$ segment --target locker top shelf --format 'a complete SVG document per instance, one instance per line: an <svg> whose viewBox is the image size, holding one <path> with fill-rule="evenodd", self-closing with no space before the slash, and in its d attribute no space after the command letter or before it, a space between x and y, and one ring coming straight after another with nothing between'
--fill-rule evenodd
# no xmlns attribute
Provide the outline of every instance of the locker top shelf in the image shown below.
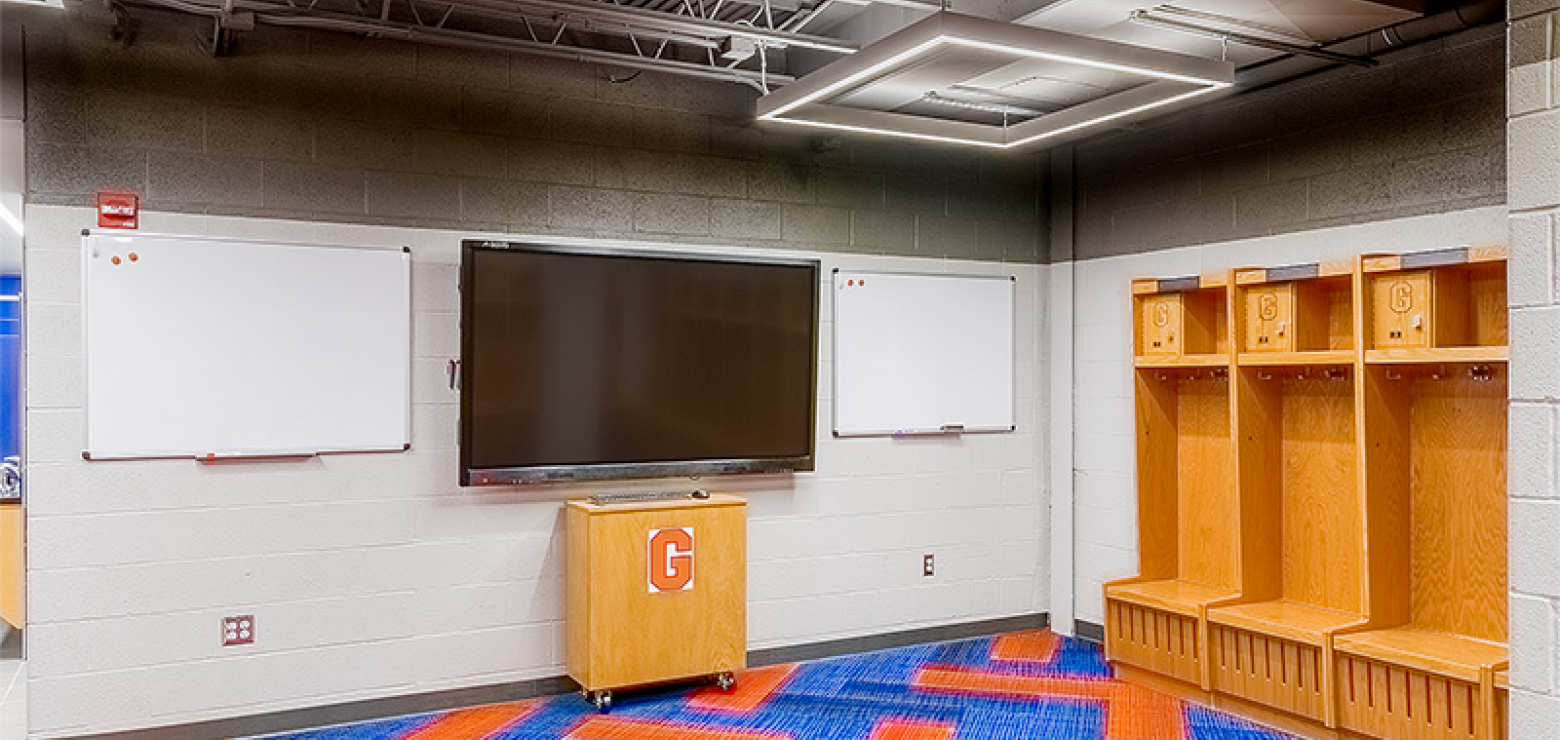
<svg viewBox="0 0 1560 740"><path fill-rule="evenodd" d="M1423 364L1446 363L1504 363L1509 361L1509 348L1505 346L1471 346L1466 347L1405 348L1401 349L1374 349L1366 351L1366 360L1368 364Z"/></svg>
<svg viewBox="0 0 1560 740"><path fill-rule="evenodd" d="M1462 247L1400 255L1365 255L1361 261L1364 273L1384 272L1479 263L1500 262L1507 260L1508 248L1504 245Z"/></svg>

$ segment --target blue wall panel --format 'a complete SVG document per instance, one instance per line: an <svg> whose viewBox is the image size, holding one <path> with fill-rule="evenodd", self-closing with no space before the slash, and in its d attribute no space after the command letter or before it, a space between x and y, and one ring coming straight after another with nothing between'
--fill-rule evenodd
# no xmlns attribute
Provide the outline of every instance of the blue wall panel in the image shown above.
<svg viewBox="0 0 1560 740"><path fill-rule="evenodd" d="M0 275L0 458L18 455L20 451L22 401L20 381L21 357L21 328L20 277L13 275Z"/></svg>

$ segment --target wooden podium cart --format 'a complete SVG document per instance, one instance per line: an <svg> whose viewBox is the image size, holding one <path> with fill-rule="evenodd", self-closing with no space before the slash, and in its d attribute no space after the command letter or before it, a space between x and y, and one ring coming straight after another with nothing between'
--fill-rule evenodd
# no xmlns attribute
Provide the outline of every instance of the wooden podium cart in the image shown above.
<svg viewBox="0 0 1560 740"><path fill-rule="evenodd" d="M587 699L604 711L611 707L613 689L713 676L724 687L730 687L734 672L746 667L746 534L745 499L716 493L705 498L594 503L590 500L572 500L567 504L567 662L569 675L580 684Z"/></svg>

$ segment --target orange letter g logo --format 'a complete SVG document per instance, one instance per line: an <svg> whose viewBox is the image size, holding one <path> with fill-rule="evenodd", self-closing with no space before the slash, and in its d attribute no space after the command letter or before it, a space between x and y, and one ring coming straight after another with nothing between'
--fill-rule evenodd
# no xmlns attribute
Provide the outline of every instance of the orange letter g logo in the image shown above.
<svg viewBox="0 0 1560 740"><path fill-rule="evenodd" d="M649 593L690 590L693 584L693 529L688 527L650 530L648 539Z"/></svg>

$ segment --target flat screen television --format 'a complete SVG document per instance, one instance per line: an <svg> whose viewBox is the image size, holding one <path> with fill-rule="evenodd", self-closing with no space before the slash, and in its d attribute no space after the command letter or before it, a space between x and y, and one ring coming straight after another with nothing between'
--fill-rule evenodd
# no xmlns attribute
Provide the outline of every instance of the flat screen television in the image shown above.
<svg viewBox="0 0 1560 740"><path fill-rule="evenodd" d="M461 273L460 457L462 486L575 479L632 478L814 469L820 264L811 260L755 260L699 255L561 247L524 243L469 240L463 243Z"/></svg>

